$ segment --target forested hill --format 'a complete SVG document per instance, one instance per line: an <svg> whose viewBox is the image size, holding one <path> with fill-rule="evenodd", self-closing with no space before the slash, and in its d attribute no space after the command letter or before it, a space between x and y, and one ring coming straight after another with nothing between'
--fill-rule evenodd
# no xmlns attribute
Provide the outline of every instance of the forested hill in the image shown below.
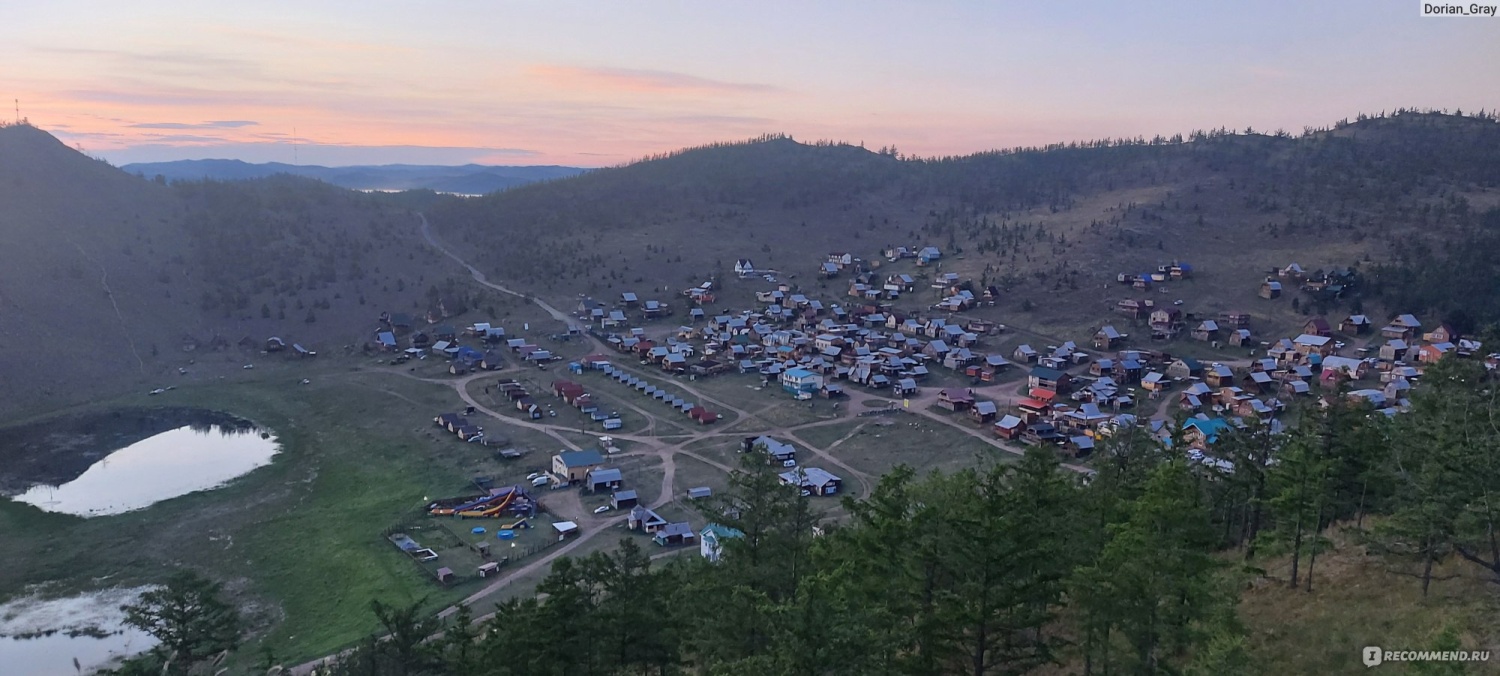
<svg viewBox="0 0 1500 676"><path fill-rule="evenodd" d="M134 176L77 152L38 128L19 125L0 127L0 371L6 384L27 383L25 396L0 397L0 417L23 409L39 410L138 388L144 391L168 384L238 372L272 334L320 349L365 341L379 311L401 307L415 312L427 308L426 292L441 281L443 270L417 240L415 216L378 199L307 179L285 176L235 183L187 182L169 186ZM255 352L239 346L247 338Z"/></svg>
<svg viewBox="0 0 1500 676"><path fill-rule="evenodd" d="M466 195L480 195L536 182L579 175L585 169L557 166L491 166L471 164L461 166L391 165L329 167L313 165L294 165L275 162L256 164L235 160L184 160L169 162L126 164L121 169L150 179L160 176L169 181L191 180L244 180L269 177L281 174L311 178L353 190L399 190L422 189Z"/></svg>
<svg viewBox="0 0 1500 676"><path fill-rule="evenodd" d="M1174 259L1190 260L1198 269L1238 275L1225 283L1250 284L1269 264L1344 265L1385 258L1412 231L1435 236L1472 222L1472 214L1500 203L1500 126L1493 117L1404 112L1346 122L1297 136L1220 130L1179 138L1098 142L992 152L952 158L915 158L843 144L803 144L781 136L703 147L468 201L450 201L430 213L442 233L486 254L478 263L490 274L545 291L602 294L614 289L675 287L723 273L738 258L753 257L758 266L809 273L826 252L847 251L872 259L882 245L937 245L964 258L945 262L945 270L1004 280L1017 293L1013 301L1109 283L1115 273Z"/></svg>

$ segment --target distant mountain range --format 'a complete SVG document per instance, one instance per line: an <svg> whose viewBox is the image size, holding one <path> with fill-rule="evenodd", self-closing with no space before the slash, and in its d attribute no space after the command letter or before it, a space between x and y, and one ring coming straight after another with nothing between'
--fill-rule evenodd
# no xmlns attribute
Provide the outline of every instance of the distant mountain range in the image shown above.
<svg viewBox="0 0 1500 676"><path fill-rule="evenodd" d="M573 176L588 171L581 168L557 166L489 166L472 164L459 166L394 165L332 167L275 163L254 164L237 160L210 159L128 164L121 167L124 171L150 179L160 175L170 181L185 180L244 180L287 174L311 178L342 187L358 190L391 190L430 189L438 192L468 195L486 194L534 182Z"/></svg>

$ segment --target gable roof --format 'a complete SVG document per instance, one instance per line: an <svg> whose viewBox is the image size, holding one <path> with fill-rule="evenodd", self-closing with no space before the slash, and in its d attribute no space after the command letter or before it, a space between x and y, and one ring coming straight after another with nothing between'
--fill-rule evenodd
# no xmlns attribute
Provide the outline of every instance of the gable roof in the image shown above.
<svg viewBox="0 0 1500 676"><path fill-rule="evenodd" d="M1045 380L1057 380L1064 376L1064 372L1058 370L1045 367L1037 366L1031 370L1030 375L1037 378Z"/></svg>
<svg viewBox="0 0 1500 676"><path fill-rule="evenodd" d="M719 524L715 523L710 523L700 530L700 535L706 538L711 537L721 539L740 538L744 537L744 533L737 529Z"/></svg>
<svg viewBox="0 0 1500 676"><path fill-rule="evenodd" d="M598 468L589 471L587 476L590 482L595 483L615 482L623 480L621 470L614 468L604 469Z"/></svg>
<svg viewBox="0 0 1500 676"><path fill-rule="evenodd" d="M603 464L603 457L598 451L592 450L585 450L581 451L565 451L558 454L558 456L566 467L585 467Z"/></svg>

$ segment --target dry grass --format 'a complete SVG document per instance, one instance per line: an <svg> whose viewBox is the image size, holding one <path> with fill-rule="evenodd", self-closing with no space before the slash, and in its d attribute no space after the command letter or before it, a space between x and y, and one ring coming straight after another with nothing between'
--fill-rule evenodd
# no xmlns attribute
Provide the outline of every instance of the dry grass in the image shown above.
<svg viewBox="0 0 1500 676"><path fill-rule="evenodd" d="M1430 647L1435 636L1449 625L1457 628L1466 649L1495 649L1500 646L1500 587L1479 578L1475 566L1455 561L1438 567L1437 575L1451 578L1433 582L1429 596L1423 599L1419 579L1392 572L1382 560L1368 554L1348 537L1337 537L1339 549L1320 555L1314 570L1313 591L1291 590L1286 585L1288 561L1274 560L1268 570L1270 578L1259 580L1242 594L1239 612L1250 632L1250 645L1257 661L1276 673L1305 674L1351 673L1365 670L1360 660L1360 649L1373 644L1389 649L1421 649ZM1496 673L1500 666L1498 661L1469 673Z"/></svg>

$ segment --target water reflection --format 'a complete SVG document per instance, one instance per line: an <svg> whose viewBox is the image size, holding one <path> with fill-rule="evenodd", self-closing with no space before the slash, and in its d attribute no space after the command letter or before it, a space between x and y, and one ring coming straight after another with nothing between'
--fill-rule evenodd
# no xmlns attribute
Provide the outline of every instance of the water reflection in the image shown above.
<svg viewBox="0 0 1500 676"><path fill-rule="evenodd" d="M142 508L159 501L219 486L258 467L268 464L279 449L274 436L252 425L191 424L158 434L109 454L91 466L77 478L59 486L35 486L13 499L34 505L44 510L90 517L117 514Z"/></svg>
<svg viewBox="0 0 1500 676"><path fill-rule="evenodd" d="M33 676L59 676L91 673L97 669L115 664L124 658L143 652L155 645L155 640L143 632L125 627L119 606L134 602L146 588L112 589L63 598L44 599L34 596L18 598L0 606L0 673Z"/></svg>

